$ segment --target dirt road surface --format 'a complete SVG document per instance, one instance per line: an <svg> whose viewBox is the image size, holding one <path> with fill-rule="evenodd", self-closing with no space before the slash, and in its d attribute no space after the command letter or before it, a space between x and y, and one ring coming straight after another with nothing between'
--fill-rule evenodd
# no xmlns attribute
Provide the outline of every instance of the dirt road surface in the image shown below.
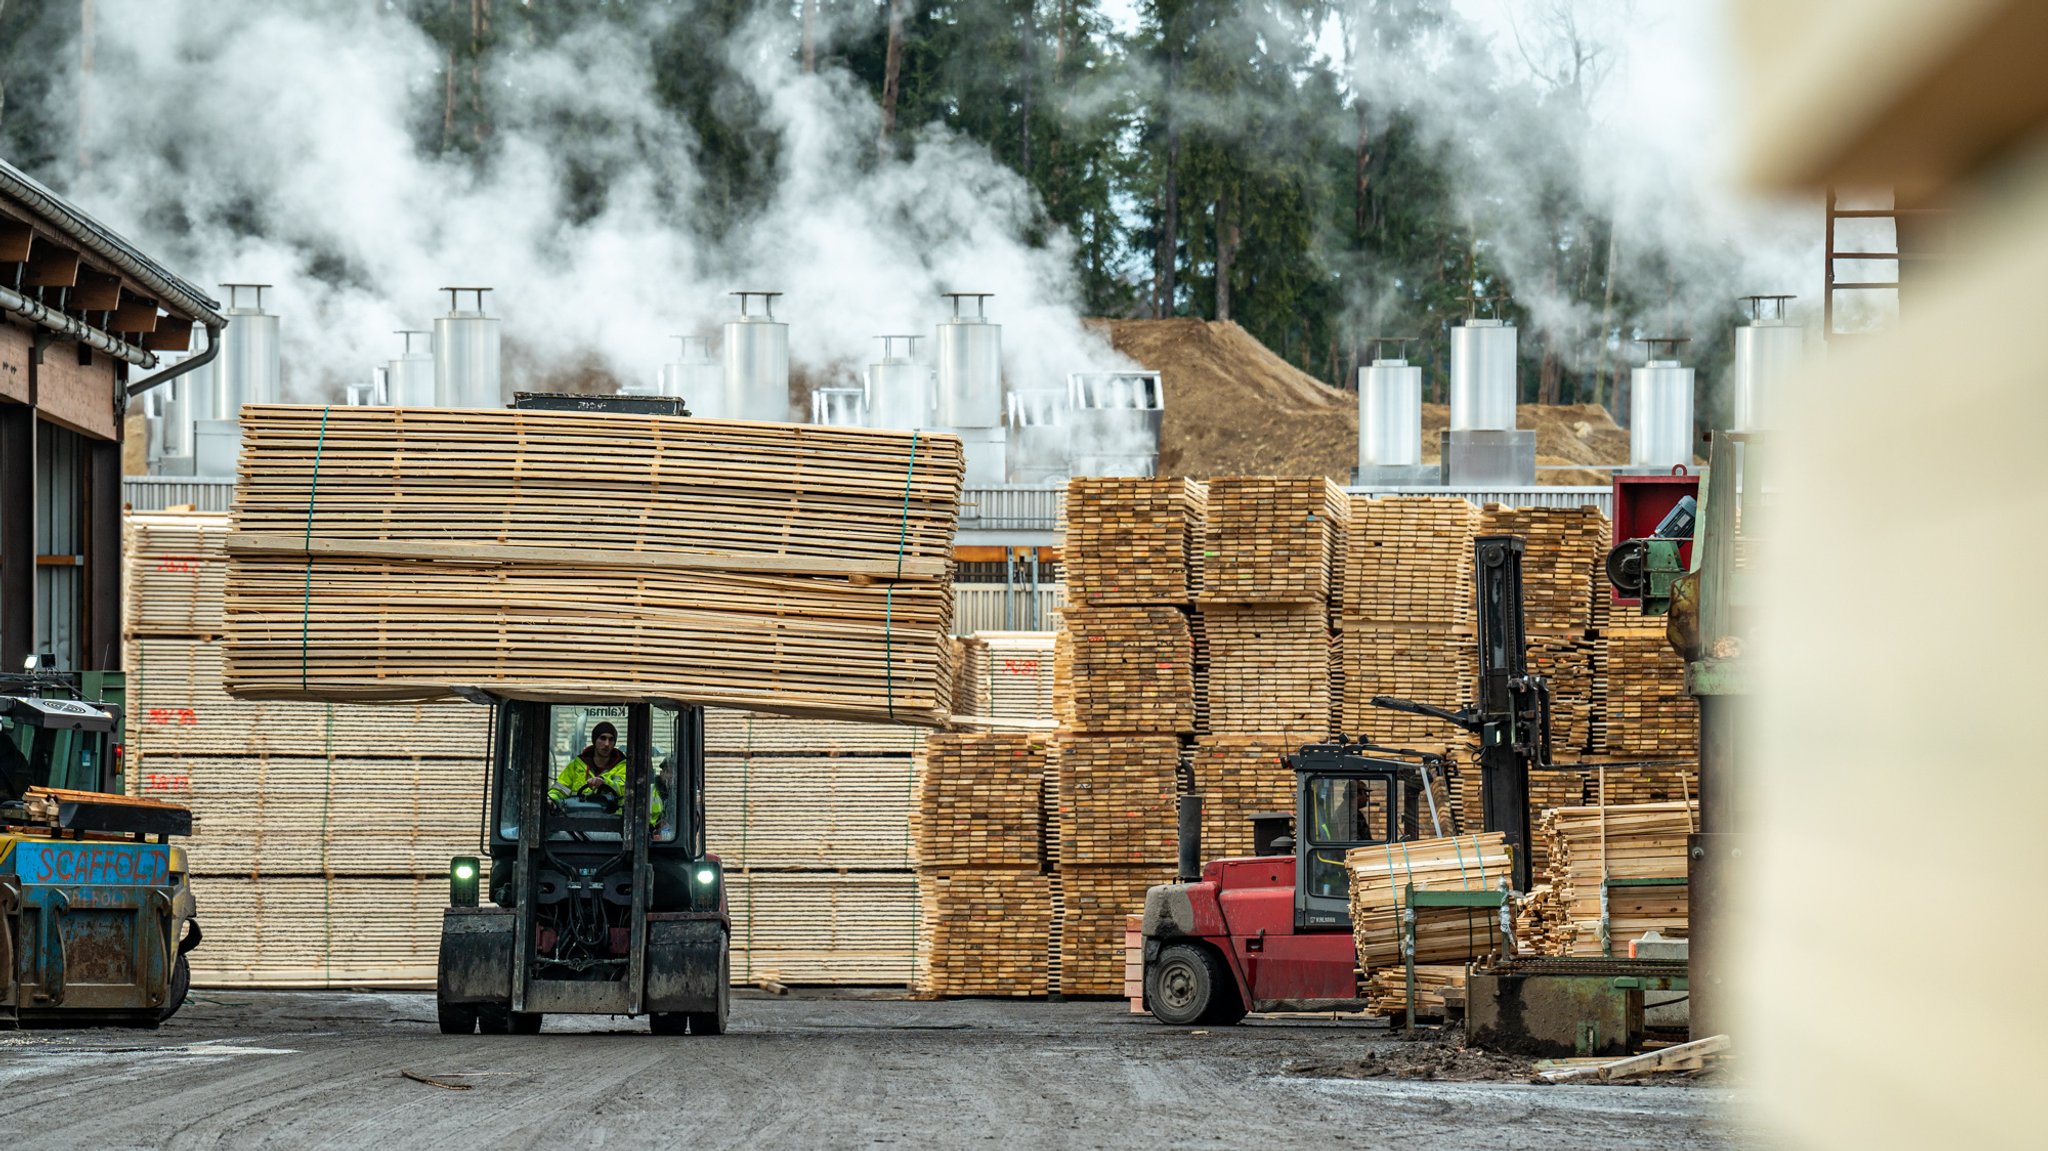
<svg viewBox="0 0 2048 1151"><path fill-rule="evenodd" d="M550 1018L541 1036L439 1036L430 995L203 991L163 1030L0 1033L0 1096L7 1104L10 1147L321 1147L490 1148L943 1146L1177 1148L1313 1145L1418 1148L1721 1148L1750 1142L1730 1118L1740 1093L1715 1087L1577 1087L1318 1078L1288 1073L1289 1066L1336 1063L1395 1042L1383 1028L1350 1022L1259 1021L1204 1033L1126 1014L1122 1003L922 1002L842 996L736 997L726 1037L651 1037L640 1020ZM453 1090L403 1077L403 1071L467 1089Z"/></svg>

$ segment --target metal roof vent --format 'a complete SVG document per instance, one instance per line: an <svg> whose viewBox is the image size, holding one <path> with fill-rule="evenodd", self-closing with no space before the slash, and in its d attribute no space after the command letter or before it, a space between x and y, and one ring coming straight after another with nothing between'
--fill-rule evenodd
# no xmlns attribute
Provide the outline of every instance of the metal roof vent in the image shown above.
<svg viewBox="0 0 2048 1151"><path fill-rule="evenodd" d="M772 317L772 302L780 292L744 290L729 293L740 298L740 316L723 324L723 418L774 422L790 421L789 350L789 328ZM750 311L750 300L760 299L760 312Z"/></svg>
<svg viewBox="0 0 2048 1151"><path fill-rule="evenodd" d="M1693 463L1695 370L1680 366L1677 357L1680 345L1690 342L1688 337L1656 336L1638 340L1651 348L1649 362L1632 370L1630 410L1631 467L1665 468ZM1668 358L1659 359L1656 353L1661 346Z"/></svg>
<svg viewBox="0 0 2048 1151"><path fill-rule="evenodd" d="M384 369L385 382L384 402L398 407L432 407L436 401L436 363L429 330L395 330L403 339L403 350L399 356L387 362ZM425 348L415 348L414 337L428 337Z"/></svg>
<svg viewBox="0 0 2048 1151"><path fill-rule="evenodd" d="M1160 374L1155 371L1070 374L1068 387L1072 474L1079 476L1119 476L1148 477L1156 475L1164 400Z"/></svg>
<svg viewBox="0 0 2048 1151"><path fill-rule="evenodd" d="M1797 298L1791 295L1758 295L1739 298L1750 314L1750 322L1735 328L1733 380L1734 386L1733 430L1741 432L1771 430L1776 424L1782 413L1782 393L1799 370L1806 355L1806 333L1803 326L1787 318L1787 301Z"/></svg>
<svg viewBox="0 0 2048 1151"><path fill-rule="evenodd" d="M246 403L277 403L281 396L280 318L263 310L263 292L272 285L260 284L225 283L220 285L229 295L229 306L222 311L228 322L221 334L221 352L214 362L210 410L196 411L194 419L237 420L240 407ZM243 304L244 292L253 297L253 304Z"/></svg>
<svg viewBox="0 0 2048 1151"><path fill-rule="evenodd" d="M484 314L483 295L492 289L483 287L443 287L450 295L451 306L448 315L434 319L433 350L435 369L435 402L438 406L464 408L495 408L505 406L501 375L501 321ZM458 296L462 293L474 293L476 306L473 311L460 310Z"/></svg>
<svg viewBox="0 0 2048 1151"><path fill-rule="evenodd" d="M1011 485L1042 486L1063 482L1071 473L1072 428L1069 390L1058 388L1017 388L1007 395L1009 430L1007 444L1007 474Z"/></svg>
<svg viewBox="0 0 2048 1151"><path fill-rule="evenodd" d="M875 337L883 343L882 359L868 367L865 380L866 409L870 427L894 430L914 430L934 427L934 376L930 368L914 359L916 335L883 335ZM903 353L897 354L897 341L902 341Z"/></svg>
<svg viewBox="0 0 2048 1151"><path fill-rule="evenodd" d="M866 427L867 410L865 389L858 386L819 387L812 391L812 421L813 425L842 427Z"/></svg>
<svg viewBox="0 0 2048 1151"><path fill-rule="evenodd" d="M724 384L723 365L711 354L709 337L689 335L676 335L679 345L679 359L663 365L659 379L659 391L661 395L683 399L692 415L701 418L721 418L723 414Z"/></svg>

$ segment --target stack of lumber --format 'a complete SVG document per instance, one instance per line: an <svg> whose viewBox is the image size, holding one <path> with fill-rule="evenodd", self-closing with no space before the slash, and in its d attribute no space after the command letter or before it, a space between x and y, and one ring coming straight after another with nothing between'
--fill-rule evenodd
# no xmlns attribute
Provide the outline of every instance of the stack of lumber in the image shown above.
<svg viewBox="0 0 2048 1151"><path fill-rule="evenodd" d="M1467 967L1460 965L1431 965L1417 965L1415 972L1416 989L1415 1006L1417 1018L1442 1019L1445 1015L1445 991L1462 992L1466 985ZM1366 1009L1368 1013L1391 1018L1405 1018L1407 1008L1406 975L1405 965L1373 969L1366 981Z"/></svg>
<svg viewBox="0 0 2048 1151"><path fill-rule="evenodd" d="M908 726L797 718L722 708L705 709L707 842L726 867L732 931L731 978L741 985L768 978L786 984L907 984L912 977L919 913L917 885L911 862L914 758L925 742L925 731Z"/></svg>
<svg viewBox="0 0 2048 1151"><path fill-rule="evenodd" d="M1529 633L1527 656L1530 672L1547 678L1552 692L1552 740L1559 756L1583 754L1591 748L1594 703L1593 680L1593 649L1596 641L1585 636L1573 636L1551 633Z"/></svg>
<svg viewBox="0 0 2048 1151"><path fill-rule="evenodd" d="M1046 992L1049 930L1053 912L1047 877L1043 873L1043 789L1047 773L1046 744L1039 737L1013 733L948 733L929 737L919 778L914 828L921 897L920 943L915 987L932 995L1028 995Z"/></svg>
<svg viewBox="0 0 2048 1151"><path fill-rule="evenodd" d="M1177 608L1156 606L1108 607L1066 607L1062 612L1068 637L1069 669L1065 677L1067 689L1059 710L1062 722L1080 730L1100 732L1183 733L1194 731L1193 647L1186 616Z"/></svg>
<svg viewBox="0 0 2048 1151"><path fill-rule="evenodd" d="M1128 914L1143 909L1147 890L1154 885L1172 882L1175 869L1170 865L1158 866L1069 868L1060 872L1058 983L1053 989L1064 995L1123 995L1125 991L1125 958L1124 929Z"/></svg>
<svg viewBox="0 0 2048 1151"><path fill-rule="evenodd" d="M1340 487L1325 478L1230 477L1213 479L1209 482L1202 555L1202 572L1197 600L1203 603L1263 604L1288 602L1327 605L1342 527L1349 517L1349 501Z"/></svg>
<svg viewBox="0 0 2048 1151"><path fill-rule="evenodd" d="M194 984L290 986L429 985L433 982L449 859L475 853L484 804L489 712L468 702L379 705L231 699L224 687L221 602L228 520L216 515L157 513L130 517L124 525L124 668L127 673L125 750L129 788L137 795L187 805L194 815L194 834L183 843L203 905L209 944L191 954Z"/></svg>
<svg viewBox="0 0 2048 1151"><path fill-rule="evenodd" d="M1594 625L1594 574L1602 570L1608 545L1609 531L1606 515L1592 505L1575 508L1537 507L1511 508L1488 504L1482 518L1481 534L1521 536L1524 541L1523 576L1526 626L1533 632L1583 635Z"/></svg>
<svg viewBox="0 0 2048 1151"><path fill-rule="evenodd" d="M977 662L984 666L986 662L985 645L971 636L951 638L954 673L954 684L950 703L956 715L979 716L987 714L988 703L983 694L983 686L976 674Z"/></svg>
<svg viewBox="0 0 2048 1151"><path fill-rule="evenodd" d="M951 551L964 466L956 438L860 429L576 412L246 406L227 583L228 684L247 698L437 699L471 686L525 698L670 698L840 719L944 724L951 713Z"/></svg>
<svg viewBox="0 0 2048 1151"><path fill-rule="evenodd" d="M1603 879L1669 878L1687 875L1687 838L1696 825L1697 806L1681 802L1612 807L1559 808L1544 813L1536 832L1549 843L1543 876L1551 890L1544 903L1524 910L1525 916L1541 918L1531 932L1548 954L1594 956L1602 954L1599 919ZM1684 886L1614 890L1610 900L1610 931L1616 954L1626 953L1626 942L1654 929L1668 935L1683 935L1688 931L1687 894Z"/></svg>
<svg viewBox="0 0 2048 1151"><path fill-rule="evenodd" d="M1457 497L1399 496L1374 499L1356 495L1351 499L1341 631L1335 642L1337 696L1332 715L1340 731L1369 734L1381 743L1436 749L1460 737L1458 729L1441 721L1371 707L1373 696L1388 695L1454 709L1470 701L1476 675L1476 649L1472 631L1474 542L1480 522L1478 509Z"/></svg>
<svg viewBox="0 0 2048 1151"><path fill-rule="evenodd" d="M1498 832L1452 836L1350 849L1344 862L1349 873L1351 914L1361 970L1367 973L1401 962L1400 920L1408 887L1441 891L1491 891L1512 874L1510 856L1503 836ZM1463 963L1488 955L1499 948L1498 913L1490 909L1425 909L1417 914L1415 960L1418 964Z"/></svg>
<svg viewBox="0 0 2048 1151"><path fill-rule="evenodd" d="M1471 701L1477 684L1477 642L1470 632L1421 626L1353 623L1342 634L1345 699L1340 714L1341 729L1352 734L1367 733L1382 744L1433 749L1464 737L1460 728L1441 720L1371 706L1373 696L1387 695L1454 710Z"/></svg>
<svg viewBox="0 0 2048 1151"><path fill-rule="evenodd" d="M1177 798L1180 752L1179 741L1169 736L1118 736L1064 732L1054 740L1053 762L1057 780L1057 858L1063 873L1086 867L1173 863L1177 857Z"/></svg>
<svg viewBox="0 0 2048 1151"><path fill-rule="evenodd" d="M1253 848L1250 814L1276 812L1292 813L1295 807L1294 774L1281 760L1299 749L1301 741L1284 734L1261 735L1215 735L1198 738L1190 756L1195 790L1202 796L1202 842L1204 859L1251 855Z"/></svg>
<svg viewBox="0 0 2048 1151"><path fill-rule="evenodd" d="M1519 953L1551 956L1568 954L1571 942L1570 922L1563 901L1553 886L1546 882L1536 882L1531 890L1516 900L1515 928L1517 946ZM1547 875L1547 865L1539 865L1536 875ZM1542 843L1542 837L1537 837L1538 844Z"/></svg>
<svg viewBox="0 0 2048 1151"><path fill-rule="evenodd" d="M965 665L961 678L967 685L972 697L963 703L956 690L956 714L1018 720L1044 720L1052 718L1055 632L979 632L963 641Z"/></svg>
<svg viewBox="0 0 2048 1151"><path fill-rule="evenodd" d="M1693 802L1699 793L1696 765L1691 763L1653 761L1648 763L1608 758L1589 760L1587 803L1595 805L1624 806L1671 802Z"/></svg>
<svg viewBox="0 0 2048 1151"><path fill-rule="evenodd" d="M1532 829L1543 814L1553 808L1581 806L1597 800L1590 785L1591 773L1584 770L1553 769L1531 771L1529 787ZM1531 834L1530 853L1532 875L1542 875L1547 864L1548 842L1544 837Z"/></svg>
<svg viewBox="0 0 2048 1151"><path fill-rule="evenodd" d="M1605 643L1607 711L1605 751L1610 755L1656 757L1690 754L1698 745L1698 707L1684 687L1684 662L1665 639L1665 621L1660 617L1620 616L1608 626Z"/></svg>
<svg viewBox="0 0 2048 1151"><path fill-rule="evenodd" d="M1204 605L1198 613L1206 654L1201 711L1208 733L1294 733L1304 741L1326 737L1331 713L1331 643L1325 611L1320 605L1279 604L1263 607Z"/></svg>
<svg viewBox="0 0 2048 1151"><path fill-rule="evenodd" d="M1062 507L1065 579L1069 603L1100 605L1184 604L1195 597L1201 576L1199 556L1207 495L1205 486L1194 480L1078 477L1069 481Z"/></svg>

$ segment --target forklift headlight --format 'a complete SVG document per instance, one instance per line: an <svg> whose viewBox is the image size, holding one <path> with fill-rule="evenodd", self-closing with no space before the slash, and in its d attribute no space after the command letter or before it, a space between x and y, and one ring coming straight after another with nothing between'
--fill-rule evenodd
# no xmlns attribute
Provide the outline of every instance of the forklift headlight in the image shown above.
<svg viewBox="0 0 2048 1151"><path fill-rule="evenodd" d="M700 885L709 886L715 882L717 875L715 869L708 867L702 867L695 872L695 879Z"/></svg>
<svg viewBox="0 0 2048 1151"><path fill-rule="evenodd" d="M451 907L475 907L479 905L479 862L476 857L459 856L452 858L449 876Z"/></svg>

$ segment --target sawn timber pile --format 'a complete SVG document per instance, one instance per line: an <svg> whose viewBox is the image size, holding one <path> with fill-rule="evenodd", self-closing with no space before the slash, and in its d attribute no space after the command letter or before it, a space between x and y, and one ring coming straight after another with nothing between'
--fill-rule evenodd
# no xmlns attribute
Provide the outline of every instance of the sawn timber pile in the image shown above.
<svg viewBox="0 0 2048 1151"><path fill-rule="evenodd" d="M568 412L261 406L245 407L227 587L228 690L242 698L431 699L473 687L516 698L664 698L832 718L943 725L951 712L950 554L964 470L955 438L843 428Z"/></svg>

